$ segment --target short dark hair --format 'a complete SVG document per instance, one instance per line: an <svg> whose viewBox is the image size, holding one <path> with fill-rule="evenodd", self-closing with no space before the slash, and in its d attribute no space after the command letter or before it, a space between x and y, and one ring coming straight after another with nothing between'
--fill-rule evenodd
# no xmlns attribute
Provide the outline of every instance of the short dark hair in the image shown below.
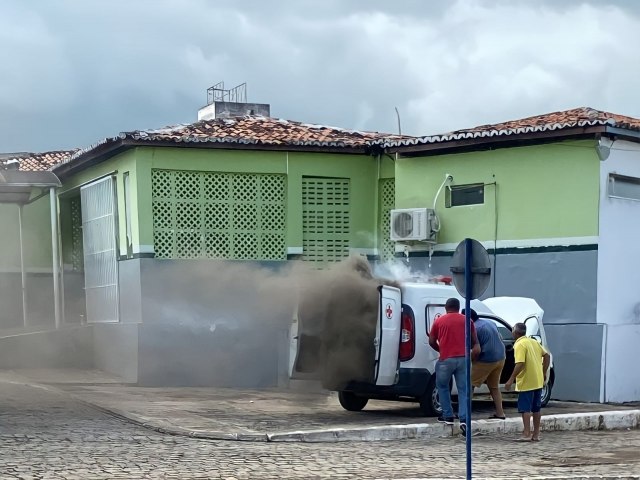
<svg viewBox="0 0 640 480"><path fill-rule="evenodd" d="M469 313L470 315L470 317L474 322L478 320L478 318L479 318L477 313L474 309L470 309ZM462 309L461 313L464 314L466 313L465 309Z"/></svg>
<svg viewBox="0 0 640 480"><path fill-rule="evenodd" d="M513 328L514 333L516 333L520 336L524 336L526 335L526 331L527 329L525 324L523 323L516 323Z"/></svg>
<svg viewBox="0 0 640 480"><path fill-rule="evenodd" d="M447 312L456 311L454 312L459 312L460 308L460 301L456 298L450 298L446 301L445 305L445 309Z"/></svg>

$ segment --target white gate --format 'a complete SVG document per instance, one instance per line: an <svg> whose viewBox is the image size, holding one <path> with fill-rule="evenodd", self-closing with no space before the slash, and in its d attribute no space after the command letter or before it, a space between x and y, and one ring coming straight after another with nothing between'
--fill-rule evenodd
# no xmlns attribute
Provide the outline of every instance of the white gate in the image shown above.
<svg viewBox="0 0 640 480"><path fill-rule="evenodd" d="M83 237L85 281L87 323L115 322L119 320L118 274L117 253L116 203L114 178L107 177L81 187L81 198Z"/></svg>

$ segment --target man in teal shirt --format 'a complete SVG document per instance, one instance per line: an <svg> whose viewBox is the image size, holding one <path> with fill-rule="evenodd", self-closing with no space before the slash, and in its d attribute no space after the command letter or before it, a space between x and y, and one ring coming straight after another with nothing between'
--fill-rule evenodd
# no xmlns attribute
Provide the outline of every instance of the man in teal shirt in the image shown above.
<svg viewBox="0 0 640 480"><path fill-rule="evenodd" d="M500 378L504 365L506 356L504 344L496 325L492 320L488 319L479 318L476 311L471 308L470 316L474 323L476 329L478 341L480 345L480 355L474 355L473 362L471 379L473 388L479 387L484 383L486 383L495 406L495 413L489 418L500 419L505 419L500 388Z"/></svg>

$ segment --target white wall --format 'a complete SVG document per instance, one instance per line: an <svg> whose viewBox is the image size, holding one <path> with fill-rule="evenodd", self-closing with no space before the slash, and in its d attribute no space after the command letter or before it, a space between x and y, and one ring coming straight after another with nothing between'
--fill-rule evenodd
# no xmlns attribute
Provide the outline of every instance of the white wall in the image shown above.
<svg viewBox="0 0 640 480"><path fill-rule="evenodd" d="M640 401L640 374L637 366L637 351L640 340L640 325L618 325L607 328L607 358L605 374L605 401L612 402Z"/></svg>
<svg viewBox="0 0 640 480"><path fill-rule="evenodd" d="M618 402L640 400L640 369L633 368L634 352L640 344L640 202L608 197L608 175L614 173L640 178L640 145L623 141L615 141L612 146L609 158L601 163L600 176L600 195L597 306L597 321L607 325L604 357L606 361L604 376L604 400Z"/></svg>

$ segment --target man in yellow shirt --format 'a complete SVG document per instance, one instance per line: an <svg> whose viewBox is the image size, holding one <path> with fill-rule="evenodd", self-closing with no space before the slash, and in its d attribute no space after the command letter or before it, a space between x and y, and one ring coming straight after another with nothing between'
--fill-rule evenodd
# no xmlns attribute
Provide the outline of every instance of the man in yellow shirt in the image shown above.
<svg viewBox="0 0 640 480"><path fill-rule="evenodd" d="M515 367L511 376L505 385L506 391L510 390L515 380L518 393L518 410L522 415L524 429L522 437L517 441L539 441L541 412L541 397L542 389L547 381L547 374L550 362L550 355L539 342L532 338L526 336L526 326L523 322L514 325L512 332L515 342L514 347ZM531 420L533 416L533 434L531 430Z"/></svg>

